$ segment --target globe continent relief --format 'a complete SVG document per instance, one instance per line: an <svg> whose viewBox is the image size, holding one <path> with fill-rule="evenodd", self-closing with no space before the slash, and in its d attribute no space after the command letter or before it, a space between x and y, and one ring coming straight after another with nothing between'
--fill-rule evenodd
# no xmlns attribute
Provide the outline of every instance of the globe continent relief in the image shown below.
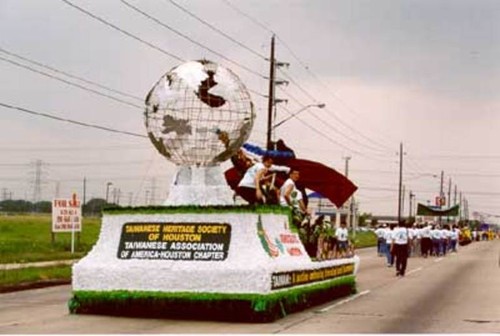
<svg viewBox="0 0 500 336"><path fill-rule="evenodd" d="M249 137L255 117L252 101L246 88L237 76L229 69L207 60L186 62L174 68L167 73L155 84L146 97L145 123L149 138L160 153L168 159L178 165L193 166L214 166L231 157L243 144Z"/></svg>

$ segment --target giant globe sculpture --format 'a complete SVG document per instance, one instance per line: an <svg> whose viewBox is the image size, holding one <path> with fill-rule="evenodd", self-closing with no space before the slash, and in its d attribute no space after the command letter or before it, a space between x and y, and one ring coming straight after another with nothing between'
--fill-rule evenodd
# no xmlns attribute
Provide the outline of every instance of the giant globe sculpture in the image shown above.
<svg viewBox="0 0 500 336"><path fill-rule="evenodd" d="M207 60L187 62L172 69L157 82L147 96L146 101L145 122L149 137L156 148L162 155L178 165L195 166L213 166L231 157L248 138L254 121L253 105L248 92L244 85L231 70Z"/></svg>
<svg viewBox="0 0 500 336"><path fill-rule="evenodd" d="M200 205L227 204L232 202L232 195L219 168L219 164L234 155L248 138L254 122L255 116L251 99L246 87L231 70L208 60L186 62L170 70L152 88L146 98L145 123L149 138L159 153L178 166L178 171L171 186L166 205L178 205L195 204Z"/></svg>

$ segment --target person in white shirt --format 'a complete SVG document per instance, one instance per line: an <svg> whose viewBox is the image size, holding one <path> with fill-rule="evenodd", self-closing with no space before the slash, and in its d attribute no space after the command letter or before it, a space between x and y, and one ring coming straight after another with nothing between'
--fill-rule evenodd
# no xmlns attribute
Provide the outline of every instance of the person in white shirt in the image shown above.
<svg viewBox="0 0 500 336"><path fill-rule="evenodd" d="M431 230L431 236L433 249L432 252L434 256L440 256L441 235L441 231L439 225L435 225Z"/></svg>
<svg viewBox="0 0 500 336"><path fill-rule="evenodd" d="M412 256L413 256L414 250L414 246L413 246L415 238L416 232L408 225L404 227L406 227L408 236L408 258Z"/></svg>
<svg viewBox="0 0 500 336"><path fill-rule="evenodd" d="M449 238L450 234L449 227L450 226L446 225L441 229L441 243L440 247L441 253L443 256L446 256L447 250L448 252Z"/></svg>
<svg viewBox="0 0 500 336"><path fill-rule="evenodd" d="M373 232L376 234L377 238L377 250L378 256L382 256L385 255L385 249L383 245L385 244L385 238L384 238L386 230L386 225L384 224L382 225L381 225Z"/></svg>
<svg viewBox="0 0 500 336"><path fill-rule="evenodd" d="M284 206L288 206L293 209L297 209L303 214L307 214L307 209L304 204L302 195L301 191L297 189L295 183L300 179L300 174L298 170L292 169L290 172L289 177L280 188L280 205Z"/></svg>
<svg viewBox="0 0 500 336"><path fill-rule="evenodd" d="M394 256L391 250L392 240L393 240L394 226L392 223L389 228L386 229L384 238L385 238L385 249L387 261L387 267L392 267L394 264Z"/></svg>
<svg viewBox="0 0 500 336"><path fill-rule="evenodd" d="M453 225L451 232L450 239L450 244L451 252L457 252L457 245L459 237L459 233L460 231L456 225Z"/></svg>
<svg viewBox="0 0 500 336"><path fill-rule="evenodd" d="M427 225L427 223L424 224L426 225L422 228L420 232L421 236L421 255L425 258L427 258L432 252L431 227L432 229L431 225Z"/></svg>
<svg viewBox="0 0 500 336"><path fill-rule="evenodd" d="M421 256L421 229L422 231L421 225L414 224L414 228L413 230L414 234L413 245L413 251L412 255L417 256Z"/></svg>
<svg viewBox="0 0 500 336"><path fill-rule="evenodd" d="M273 165L273 159L268 156L264 156L261 163L256 163L248 169L242 179L238 184L237 193L239 195L249 203L252 204L261 203L265 203L265 199L261 188L261 184L268 171L282 171L289 172L290 168L286 167Z"/></svg>
<svg viewBox="0 0 500 336"><path fill-rule="evenodd" d="M394 253L396 261L396 276L404 276L407 266L408 255L410 238L408 229L405 222L401 221L398 226L394 231L392 243L392 249Z"/></svg>
<svg viewBox="0 0 500 336"><path fill-rule="evenodd" d="M347 252L348 242L348 231L346 227L346 223L342 222L344 223L341 223L341 227L336 229L335 236L337 241L337 245L336 254L337 258L341 258L345 256Z"/></svg>

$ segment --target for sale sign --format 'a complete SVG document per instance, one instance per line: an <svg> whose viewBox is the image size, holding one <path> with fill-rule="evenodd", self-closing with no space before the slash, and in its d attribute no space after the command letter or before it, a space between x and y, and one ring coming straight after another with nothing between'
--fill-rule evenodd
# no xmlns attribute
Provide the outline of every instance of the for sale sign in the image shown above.
<svg viewBox="0 0 500 336"><path fill-rule="evenodd" d="M52 232L70 232L74 231L81 232L81 202L76 198L78 197L74 193L71 199L54 199L52 202Z"/></svg>

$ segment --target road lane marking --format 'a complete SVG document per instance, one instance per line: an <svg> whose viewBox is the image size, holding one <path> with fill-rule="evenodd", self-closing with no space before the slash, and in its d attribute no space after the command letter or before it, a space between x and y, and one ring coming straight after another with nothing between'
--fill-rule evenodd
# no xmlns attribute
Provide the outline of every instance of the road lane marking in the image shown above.
<svg viewBox="0 0 500 336"><path fill-rule="evenodd" d="M412 270L406 273L408 275L422 270L423 269L422 267L418 267L418 268Z"/></svg>
<svg viewBox="0 0 500 336"><path fill-rule="evenodd" d="M322 313L326 312L331 309L339 306L352 301L360 297L369 293L370 293L370 290L366 290L362 292L361 292L350 297L346 299L340 301L327 307L314 311L317 313Z"/></svg>

